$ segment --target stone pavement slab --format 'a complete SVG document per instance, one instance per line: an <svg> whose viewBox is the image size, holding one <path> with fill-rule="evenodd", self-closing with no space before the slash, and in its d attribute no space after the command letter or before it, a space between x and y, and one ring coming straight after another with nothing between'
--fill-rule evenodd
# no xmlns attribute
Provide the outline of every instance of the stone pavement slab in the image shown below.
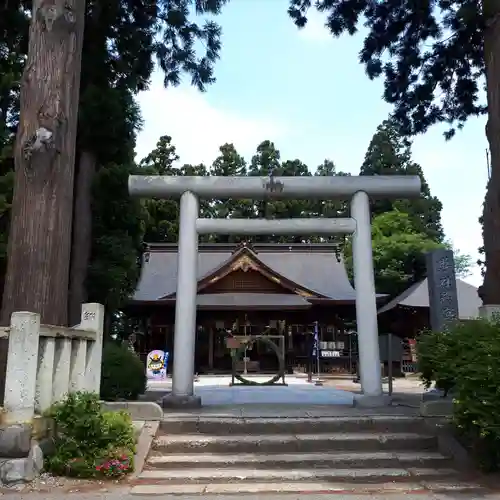
<svg viewBox="0 0 500 500"><path fill-rule="evenodd" d="M361 408L344 405L312 405L298 403L296 404L270 404L226 405L209 406L185 411L179 411L165 412L162 420L198 417L227 418L241 417L246 418L290 418L323 417L364 416L381 416L392 415L397 416L414 415L418 415L418 409L405 406L401 406L397 405L377 408Z"/></svg>
<svg viewBox="0 0 500 500"><path fill-rule="evenodd" d="M219 495L206 494L202 495L186 493L179 495L162 495L160 500L283 500L324 500L328 499L337 500L500 500L500 494L475 495L470 493L464 494L456 493L436 494L420 492L413 494L395 493L373 494L354 494L350 493L328 494L317 493L307 494L300 493L290 494L249 494L244 496L232 493ZM59 500L64 498L68 500L152 500L152 495L130 495L129 489L118 489L111 491L101 491L90 493L30 493L8 493L4 495L6 500Z"/></svg>

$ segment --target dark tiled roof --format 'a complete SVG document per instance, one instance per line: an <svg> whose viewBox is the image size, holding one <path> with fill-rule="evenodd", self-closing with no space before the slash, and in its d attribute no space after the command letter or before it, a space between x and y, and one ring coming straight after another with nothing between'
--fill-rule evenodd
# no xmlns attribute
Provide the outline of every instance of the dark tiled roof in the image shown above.
<svg viewBox="0 0 500 500"><path fill-rule="evenodd" d="M390 310L398 306L402 306L418 308L429 308L428 282L426 278L423 281L416 283L410 287L401 294L379 309L378 313L381 314ZM462 280L457 279L456 283L459 309L459 319L468 319L478 317L479 309L483 304L477 293L477 288Z"/></svg>
<svg viewBox="0 0 500 500"><path fill-rule="evenodd" d="M312 305L301 296L292 294L270 294L248 293L221 293L217 294L200 294L197 298L197 305L201 308L214 309L237 308L241 309L250 308L284 308L288 307L297 308L308 308Z"/></svg>
<svg viewBox="0 0 500 500"><path fill-rule="evenodd" d="M253 247L257 252L257 258L277 273L299 285L332 299L343 301L353 301L355 297L355 292L349 281L343 261L337 259L336 246L332 245L261 245ZM176 289L177 265L177 255L175 246L169 245L152 246L148 259L145 259L137 289L133 297L134 301L154 301L174 293ZM201 245L198 257L198 280L210 274L230 259L235 247L228 245L209 245L205 246Z"/></svg>

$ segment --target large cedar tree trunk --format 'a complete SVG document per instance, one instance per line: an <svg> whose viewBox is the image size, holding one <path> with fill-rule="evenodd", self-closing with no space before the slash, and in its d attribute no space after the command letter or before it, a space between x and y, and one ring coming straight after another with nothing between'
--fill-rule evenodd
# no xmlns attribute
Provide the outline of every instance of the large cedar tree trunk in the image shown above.
<svg viewBox="0 0 500 500"><path fill-rule="evenodd" d="M483 285L479 291L484 304L500 304L500 2L496 0L484 0L483 9L486 21L486 26L484 40L484 49L486 70L487 88L488 118L486 132L491 154L491 176L488 184L483 213L483 234L485 254L485 263L486 271Z"/></svg>
<svg viewBox="0 0 500 500"><path fill-rule="evenodd" d="M2 322L7 323L12 312L18 310L39 312L43 323L62 325L67 324L68 304L68 290L72 227L74 163L85 7L85 0L34 0L32 21L30 27L28 56L21 86L20 117L15 152L16 169L9 241L7 270L2 309Z"/></svg>
<svg viewBox="0 0 500 500"><path fill-rule="evenodd" d="M93 153L84 150L79 156L78 160L74 192L73 237L72 243L69 297L69 324L74 325L80 322L82 304L87 301L87 294L86 285L87 271L91 255L92 239L92 185L96 169L96 159Z"/></svg>

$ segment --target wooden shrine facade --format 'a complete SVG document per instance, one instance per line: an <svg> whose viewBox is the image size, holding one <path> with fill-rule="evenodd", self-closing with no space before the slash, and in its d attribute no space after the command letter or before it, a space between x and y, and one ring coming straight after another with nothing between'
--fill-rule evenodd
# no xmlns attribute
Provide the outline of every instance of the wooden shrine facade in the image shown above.
<svg viewBox="0 0 500 500"><path fill-rule="evenodd" d="M350 328L355 318L355 293L348 278L342 258L336 245L328 244L243 244L200 244L198 270L196 369L198 373L222 373L231 371L231 357L226 345L226 337L233 335L283 335L285 340L286 362L289 369L304 370L307 360L307 335L314 331L315 321L319 330L322 372L348 371L354 369L357 347ZM175 314L177 259L177 244L151 244L144 256L141 278L127 312L137 318L138 330L136 349L143 355L153 349L167 350L174 356L173 337ZM257 344L247 354L247 371L261 372L276 371L277 357L267 346Z"/></svg>

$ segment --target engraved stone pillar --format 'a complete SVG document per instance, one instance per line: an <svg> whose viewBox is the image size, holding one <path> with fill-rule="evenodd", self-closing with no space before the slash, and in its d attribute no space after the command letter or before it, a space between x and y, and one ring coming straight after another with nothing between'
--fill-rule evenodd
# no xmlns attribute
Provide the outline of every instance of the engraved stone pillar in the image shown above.
<svg viewBox="0 0 500 500"><path fill-rule="evenodd" d="M426 257L429 300L430 325L433 330L437 331L441 331L451 322L456 321L459 317L454 259L452 250L444 249L438 249L427 253Z"/></svg>
<svg viewBox="0 0 500 500"><path fill-rule="evenodd" d="M96 303L87 303L82 305L81 322L76 328L95 332L95 341L89 341L87 345L85 379L86 390L100 394L101 372L104 320L105 310L103 305Z"/></svg>
<svg viewBox="0 0 500 500"><path fill-rule="evenodd" d="M11 317L5 385L4 406L5 414L3 418L4 422L9 424L30 422L34 415L39 342L40 324L40 315L29 312L14 312Z"/></svg>

